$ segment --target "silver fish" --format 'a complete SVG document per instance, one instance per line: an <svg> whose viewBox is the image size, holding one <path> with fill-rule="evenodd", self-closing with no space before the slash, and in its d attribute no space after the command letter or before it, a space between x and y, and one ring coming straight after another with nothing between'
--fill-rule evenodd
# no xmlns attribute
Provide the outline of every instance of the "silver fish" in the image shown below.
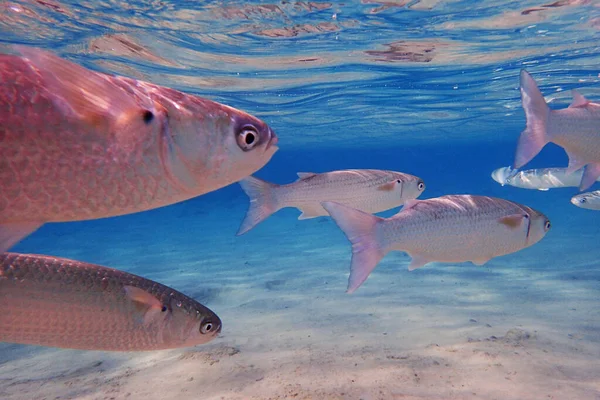
<svg viewBox="0 0 600 400"><path fill-rule="evenodd" d="M513 168L518 169L534 158L546 144L552 142L562 147L566 152L569 158L569 164L565 172L569 173L584 168L579 188L582 191L590 187L600 176L600 104L591 102L576 91L572 90L573 100L569 108L558 110L551 110L530 74L522 69L520 79L522 102L526 117L526 128L520 135L516 151Z"/></svg>
<svg viewBox="0 0 600 400"><path fill-rule="evenodd" d="M299 220L307 219L329 215L321 205L322 201L335 201L369 213L377 213L400 206L406 201L417 198L425 189L425 184L420 178L412 175L394 171L367 169L341 170L322 173L298 173L299 179L292 183L284 185L278 185L261 180L255 177L248 177L239 182L242 188L250 199L249 209L236 235L242 235L280 209L287 207L295 207L302 211Z"/></svg>
<svg viewBox="0 0 600 400"><path fill-rule="evenodd" d="M532 169L521 171L514 170L510 167L505 167L494 170L491 175L494 180L503 186L508 185L520 188L529 189L536 189L542 191L546 191L552 188L578 187L581 181L583 174L583 170L579 170L569 173L566 168L548 168Z"/></svg>
<svg viewBox="0 0 600 400"><path fill-rule="evenodd" d="M87 350L120 351L145 351L194 346L212 341L221 330L221 321L215 313L193 299L171 288L136 275L114 269L57 257L11 253L2 253L0 257L0 300L2 307L0 314L0 341L15 343Z"/></svg>
<svg viewBox="0 0 600 400"><path fill-rule="evenodd" d="M512 253L533 245L543 238L550 227L550 221L545 215L531 208L506 200L491 197L468 195L449 195L430 199L409 201L399 213L389 218L382 218L333 202L321 203L352 244L352 258L347 292L352 293L362 284L384 256L391 251L403 251L413 258L407 269L413 270L432 262L456 263L470 261L477 265L482 265L494 257Z"/></svg>
<svg viewBox="0 0 600 400"><path fill-rule="evenodd" d="M600 190L590 192L582 193L572 197L571 199L571 203L576 206L582 208L592 210L600 210Z"/></svg>

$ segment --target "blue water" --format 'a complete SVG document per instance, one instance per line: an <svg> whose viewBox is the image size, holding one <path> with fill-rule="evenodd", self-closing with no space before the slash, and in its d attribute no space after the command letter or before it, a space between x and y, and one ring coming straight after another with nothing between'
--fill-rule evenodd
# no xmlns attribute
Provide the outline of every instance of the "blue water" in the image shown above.
<svg viewBox="0 0 600 400"><path fill-rule="evenodd" d="M6 345L0 348L0 395L2 399L62 398L229 399L549 399L600 399L600 313L597 306L600 293L600 212L579 209L569 203L577 188L556 189L544 192L498 185L490 176L492 170L512 164L517 139L526 124L519 93L519 72L523 67L532 74L552 108L568 107L574 87L593 101L600 101L600 3L596 1L451 1L325 2L45 1L10 1L0 4L0 44L20 43L45 48L92 69L129 76L193 93L242 109L265 120L278 133L280 150L256 176L277 183L291 183L299 172L320 172L349 168L391 169L417 175L427 183L423 198L465 193L495 196L523 203L545 213L553 227L541 242L520 252L494 259L484 266L436 264L408 273L408 256L388 254L357 293L345 295L351 247L335 224L326 217L298 222L298 210L283 209L242 237L235 236L249 202L237 184L191 200L153 211L102 220L45 225L10 251L56 255L118 268L170 285L209 306L223 319L223 338L191 350L127 355ZM527 167L567 166L567 157L561 148L550 144Z"/></svg>

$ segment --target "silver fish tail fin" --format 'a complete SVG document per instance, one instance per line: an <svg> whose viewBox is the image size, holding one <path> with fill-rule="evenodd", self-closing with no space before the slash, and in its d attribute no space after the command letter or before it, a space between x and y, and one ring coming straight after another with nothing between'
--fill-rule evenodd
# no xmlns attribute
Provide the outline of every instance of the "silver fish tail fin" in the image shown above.
<svg viewBox="0 0 600 400"><path fill-rule="evenodd" d="M584 172L580 183L579 190L582 191L587 189L595 183L600 177L600 161L595 163L590 163L585 166Z"/></svg>
<svg viewBox="0 0 600 400"><path fill-rule="evenodd" d="M367 278L387 252L383 249L378 241L376 228L378 223L383 220L382 218L369 214L335 202L323 202L321 204L327 211L352 244L352 255L349 280L348 281L347 293L353 293Z"/></svg>
<svg viewBox="0 0 600 400"><path fill-rule="evenodd" d="M520 81L522 102L526 117L526 128L519 137L513 168L520 168L536 156L549 141L547 130L547 126L550 110L536 83L529 73L522 69L520 77Z"/></svg>
<svg viewBox="0 0 600 400"><path fill-rule="evenodd" d="M273 194L273 189L279 186L251 176L250 176L238 182L250 200L249 207L245 217L236 235L239 236L247 232L281 208L278 204Z"/></svg>

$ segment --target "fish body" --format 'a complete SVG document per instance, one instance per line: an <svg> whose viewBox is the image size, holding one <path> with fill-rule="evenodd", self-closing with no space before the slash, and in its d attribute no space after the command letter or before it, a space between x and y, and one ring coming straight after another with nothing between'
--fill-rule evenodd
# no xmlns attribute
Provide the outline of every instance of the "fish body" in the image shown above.
<svg viewBox="0 0 600 400"><path fill-rule="evenodd" d="M399 213L389 218L380 218L331 201L322 204L352 244L351 270L348 285L348 293L352 293L361 285L383 257L391 251L405 251L412 259L408 270L413 270L432 262L456 263L470 261L477 265L482 265L495 257L515 252L535 244L544 236L550 227L549 219L541 213L526 206L502 199L483 196L465 195L449 195L431 199L410 201Z"/></svg>
<svg viewBox="0 0 600 400"><path fill-rule="evenodd" d="M221 322L218 316L205 306L177 291L161 284L132 274L114 269L56 257L10 253L2 253L0 257L0 301L2 305L0 316L0 341L24 344L87 350L122 351L136 351L157 350L192 346L209 342L217 336L221 329Z"/></svg>
<svg viewBox="0 0 600 400"><path fill-rule="evenodd" d="M568 172L566 168L545 168L516 171L509 167L505 167L497 169L492 172L492 178L503 186L508 185L520 188L529 189L534 189L546 191L552 188L578 187L581 181L583 174L583 170L579 170L572 172Z"/></svg>
<svg viewBox="0 0 600 400"><path fill-rule="evenodd" d="M591 102L573 89L573 100L569 108L558 110L550 110L534 80L526 71L522 69L520 79L522 102L527 121L526 129L521 133L518 143L513 166L516 169L520 168L536 156L546 144L552 142L562 147L566 152L569 158L567 174L583 168L583 172L579 186L580 191L590 187L600 176L600 104Z"/></svg>
<svg viewBox="0 0 600 400"><path fill-rule="evenodd" d="M41 50L17 47L20 54L0 54L0 251L4 251L44 223L94 219L133 213L173 204L229 185L255 172L267 163L277 149L277 136L264 122L244 112L206 99L138 80L95 72Z"/></svg>
<svg viewBox="0 0 600 400"><path fill-rule="evenodd" d="M373 213L380 212L403 205L405 201L417 198L425 189L425 183L418 177L400 172L384 170L363 169L333 171L322 173L298 173L299 179L291 184L279 185L263 181L255 177L248 177L239 182L242 188L250 199L250 205L247 213L238 231L237 236L243 234L280 209L287 207L295 207L302 211L299 220L307 219L330 215L322 206L321 201L335 201L366 212Z"/></svg>
<svg viewBox="0 0 600 400"><path fill-rule="evenodd" d="M571 199L571 203L576 206L582 208L592 210L600 210L600 190L590 192L582 193L572 197Z"/></svg>

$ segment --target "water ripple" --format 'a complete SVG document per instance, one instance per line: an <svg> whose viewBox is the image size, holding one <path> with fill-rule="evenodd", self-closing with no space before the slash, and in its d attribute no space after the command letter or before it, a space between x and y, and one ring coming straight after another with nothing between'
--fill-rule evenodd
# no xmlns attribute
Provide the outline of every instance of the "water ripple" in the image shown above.
<svg viewBox="0 0 600 400"><path fill-rule="evenodd" d="M578 88L592 98L599 99L600 5L591 0L532 1L484 0L421 0L328 2L324 1L178 1L174 0L124 1L11 0L0 4L0 44L22 43L51 49L63 56L97 70L126 75L202 95L246 110L267 120L279 132L282 146L381 144L425 140L446 140L513 139L524 125L518 89L518 71L525 67L533 74L547 98L553 102L566 105L570 100L569 89Z"/></svg>

